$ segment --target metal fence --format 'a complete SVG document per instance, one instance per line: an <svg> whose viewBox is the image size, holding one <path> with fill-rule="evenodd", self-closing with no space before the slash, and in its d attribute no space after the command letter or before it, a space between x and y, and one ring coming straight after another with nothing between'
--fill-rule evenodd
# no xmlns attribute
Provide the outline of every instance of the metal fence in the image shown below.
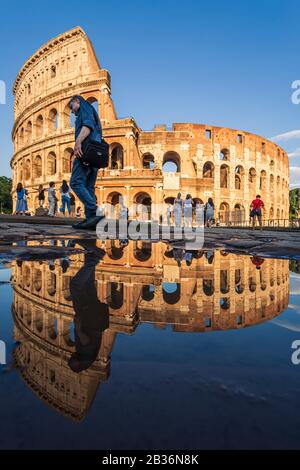
<svg viewBox="0 0 300 470"><path fill-rule="evenodd" d="M216 225L229 227L233 226L248 227L252 227L252 219L246 215L245 211L219 211L217 214ZM262 222L263 227L268 228L287 228L291 229L300 230L300 218L284 219L280 218L276 219L264 219L263 217ZM256 225L258 225L258 221L256 219Z"/></svg>

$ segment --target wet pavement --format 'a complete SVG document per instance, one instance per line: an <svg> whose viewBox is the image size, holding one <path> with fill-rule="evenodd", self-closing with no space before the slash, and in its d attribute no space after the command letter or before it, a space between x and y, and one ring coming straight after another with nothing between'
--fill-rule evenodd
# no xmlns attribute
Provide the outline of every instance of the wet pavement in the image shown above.
<svg viewBox="0 0 300 470"><path fill-rule="evenodd" d="M297 412L300 402L300 366L292 363L292 343L300 338L300 266L298 261L257 256L247 256L222 250L189 250L171 243L139 241L114 241L76 240L65 235L61 238L35 242L23 242L26 246L14 246L25 252L3 253L0 274L1 315L0 320L0 339L5 346L6 363L0 366L1 425L1 449L177 449L300 448L298 430L300 422ZM40 252L31 253L37 247Z"/></svg>

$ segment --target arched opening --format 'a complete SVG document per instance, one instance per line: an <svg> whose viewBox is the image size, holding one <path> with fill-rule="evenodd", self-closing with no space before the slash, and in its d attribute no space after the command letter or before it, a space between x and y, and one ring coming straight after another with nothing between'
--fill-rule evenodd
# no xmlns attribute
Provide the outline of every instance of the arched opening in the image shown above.
<svg viewBox="0 0 300 470"><path fill-rule="evenodd" d="M123 304L124 294L123 290L124 292L123 284L118 282L111 282L110 285L110 307L115 310L117 310L121 308Z"/></svg>
<svg viewBox="0 0 300 470"><path fill-rule="evenodd" d="M47 274L47 291L49 295L50 296L54 296L56 292L56 277L55 273L51 272Z"/></svg>
<svg viewBox="0 0 300 470"><path fill-rule="evenodd" d="M144 220L142 221L151 220L151 207L152 201L150 195L146 193L142 192L136 195L134 201L136 205L136 213L138 220Z"/></svg>
<svg viewBox="0 0 300 470"><path fill-rule="evenodd" d="M111 192L107 197L107 203L109 204L108 208L108 212L107 216L110 218L119 219L120 217L120 211L123 198L124 197L120 194L122 193L115 192Z"/></svg>
<svg viewBox="0 0 300 470"><path fill-rule="evenodd" d="M244 289L244 286L242 280L241 270L239 269L235 269L235 289L236 293L240 294L243 293Z"/></svg>
<svg viewBox="0 0 300 470"><path fill-rule="evenodd" d="M260 182L259 186L260 190L265 191L266 189L266 181L267 183L266 171L262 170L260 174Z"/></svg>
<svg viewBox="0 0 300 470"><path fill-rule="evenodd" d="M180 284L176 283L167 282L163 282L162 285L163 295L163 299L167 304L174 305L180 300L181 291L181 287Z"/></svg>
<svg viewBox="0 0 300 470"><path fill-rule="evenodd" d="M43 315L41 311L40 310L36 310L34 315L35 321L35 326L38 333L41 333L43 330Z"/></svg>
<svg viewBox="0 0 300 470"><path fill-rule="evenodd" d="M37 269L35 269L33 275L33 286L36 292L40 292L42 287L42 274L41 270Z"/></svg>
<svg viewBox="0 0 300 470"><path fill-rule="evenodd" d="M149 169L153 170L155 166L154 157L152 154L148 153L147 153L143 155L143 168L145 169Z"/></svg>
<svg viewBox="0 0 300 470"><path fill-rule="evenodd" d="M151 284L149 285L144 285L142 288L142 299L146 301L150 301L153 300L155 293L155 286Z"/></svg>
<svg viewBox="0 0 300 470"><path fill-rule="evenodd" d="M56 172L56 156L54 152L50 152L48 155L47 160L47 175L50 176L55 174Z"/></svg>
<svg viewBox="0 0 300 470"><path fill-rule="evenodd" d="M63 125L64 129L73 128L75 127L75 122L76 118L74 114L72 113L71 112L69 105L69 103L67 103L64 109L63 114Z"/></svg>
<svg viewBox="0 0 300 470"><path fill-rule="evenodd" d="M248 182L250 187L252 191L255 189L256 183L256 172L255 168L250 168L248 178Z"/></svg>
<svg viewBox="0 0 300 470"><path fill-rule="evenodd" d="M180 157L177 152L170 151L165 154L163 160L162 172L179 172L181 171L180 164Z"/></svg>
<svg viewBox="0 0 300 470"><path fill-rule="evenodd" d="M32 122L30 121L28 121L26 128L26 140L29 144L32 140Z"/></svg>
<svg viewBox="0 0 300 470"><path fill-rule="evenodd" d="M224 202L222 203L221 203L219 211L219 219L220 223L223 223L228 224L230 215L230 211L228 203Z"/></svg>
<svg viewBox="0 0 300 470"><path fill-rule="evenodd" d="M138 261L143 262L147 261L151 258L152 252L152 246L151 242L143 241L144 240L140 240L135 242L134 256Z"/></svg>
<svg viewBox="0 0 300 470"><path fill-rule="evenodd" d="M95 97L91 96L93 97L88 97L86 100L90 103L98 114L99 114L99 105L98 101Z"/></svg>
<svg viewBox="0 0 300 470"><path fill-rule="evenodd" d="M63 276L62 279L62 290L63 296L66 301L71 301L70 287L70 283L71 277L69 276Z"/></svg>
<svg viewBox="0 0 300 470"><path fill-rule="evenodd" d="M43 134L43 130L44 124L43 116L41 115L40 114L37 118L36 123L36 137L39 138L37 139L42 138Z"/></svg>
<svg viewBox="0 0 300 470"><path fill-rule="evenodd" d="M20 139L20 144L23 145L24 143L24 129L22 126L20 133L20 137L19 141Z"/></svg>
<svg viewBox="0 0 300 470"><path fill-rule="evenodd" d="M212 162L206 162L203 166L203 178L214 178L214 166Z"/></svg>
<svg viewBox="0 0 300 470"><path fill-rule="evenodd" d="M274 176L272 173L270 176L270 193L274 193Z"/></svg>
<svg viewBox="0 0 300 470"><path fill-rule="evenodd" d="M235 204L233 214L233 222L236 223L240 223L244 221L245 219L245 211L244 207L240 204Z"/></svg>
<svg viewBox="0 0 300 470"><path fill-rule="evenodd" d="M118 144L113 144L115 145L111 146L111 169L119 169L119 170L124 168L124 153L122 145Z"/></svg>
<svg viewBox="0 0 300 470"><path fill-rule="evenodd" d="M64 150L63 157L63 172L66 173L70 173L72 169L72 167L73 161L75 157L73 153L73 149L72 148L68 148Z"/></svg>
<svg viewBox="0 0 300 470"><path fill-rule="evenodd" d="M37 155L38 156L35 156L33 163L33 176L34 178L38 178L42 176L42 160L41 156Z"/></svg>
<svg viewBox="0 0 300 470"><path fill-rule="evenodd" d="M29 180L31 176L31 164L30 159L26 159L24 165L24 178L25 180Z"/></svg>
<svg viewBox="0 0 300 470"><path fill-rule="evenodd" d="M214 280L212 279L203 279L203 291L206 296L212 296L214 293Z"/></svg>
<svg viewBox="0 0 300 470"><path fill-rule="evenodd" d="M221 165L220 170L220 187L223 188L229 188L229 167L226 165Z"/></svg>
<svg viewBox="0 0 300 470"><path fill-rule="evenodd" d="M241 190L243 189L244 175L244 171L243 167L239 165L235 169L235 189L237 190Z"/></svg>
<svg viewBox="0 0 300 470"><path fill-rule="evenodd" d="M272 220L274 219L274 209L275 208L271 207L269 213L269 219Z"/></svg>
<svg viewBox="0 0 300 470"><path fill-rule="evenodd" d="M229 278L229 274L228 270L220 270L220 290L222 294L227 294L229 291L230 287Z"/></svg>
<svg viewBox="0 0 300 470"><path fill-rule="evenodd" d="M225 161L229 161L230 159L230 153L229 149L225 148L221 150L220 155L220 160Z"/></svg>
<svg viewBox="0 0 300 470"><path fill-rule="evenodd" d="M48 131L50 132L54 132L57 130L58 126L58 113L56 109L54 108L50 110L48 117Z"/></svg>

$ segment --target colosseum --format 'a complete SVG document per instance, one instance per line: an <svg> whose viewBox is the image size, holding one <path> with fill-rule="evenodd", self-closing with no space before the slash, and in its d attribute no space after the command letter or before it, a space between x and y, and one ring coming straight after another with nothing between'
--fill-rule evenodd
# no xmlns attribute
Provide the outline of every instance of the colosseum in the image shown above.
<svg viewBox="0 0 300 470"><path fill-rule="evenodd" d="M109 309L109 323L102 336L102 341L97 358L93 365L79 375L68 368L68 360L75 348L74 337L74 298L70 290L70 281L84 265L84 254L71 255L71 263L67 271L62 269L60 261L56 260L50 268L49 263L34 261L14 262L12 267L14 335L17 342L14 352L15 365L25 382L35 394L49 406L71 419L82 420L86 415L94 399L98 387L109 378L112 368L110 356L119 334L132 335L136 332L140 324L149 323L163 330L170 325L175 333L198 333L200 343L202 334L208 334L212 331L238 330L271 320L282 313L288 307L289 291L289 260L265 259L259 270L250 257L225 253L221 251L209 254L201 251L194 251L191 259L179 262L174 249L161 242L154 244L143 241L129 242L128 246L122 246L119 241L108 240L101 244L106 253L96 268L95 277L96 292L100 302L107 304ZM89 314L86 308L84 314Z"/></svg>
<svg viewBox="0 0 300 470"><path fill-rule="evenodd" d="M139 203L147 206L150 219L156 220L166 211L166 205L172 203L178 191L184 196L189 192L195 201L206 202L209 196L213 198L217 212L216 217L221 224L235 221L248 220L250 203L258 192L265 202L264 220L287 219L289 214L289 165L287 153L279 146L264 138L248 132L202 124L174 123L170 129L165 125L157 125L151 130L142 130L132 117L118 118L111 96L111 80L109 72L101 67L89 39L79 26L52 39L33 54L24 64L18 74L13 87L14 102L14 125L12 133L14 153L11 163L13 174L13 193L14 208L16 203L16 186L19 181L28 189L28 209L33 214L38 205L37 188L41 183L46 189L50 181L55 181L58 187L63 179L69 180L72 164L72 149L74 145L74 123L67 104L73 94L80 94L99 110L104 136L110 146L110 167L99 171L97 186L97 199L100 204L110 203L117 207L120 194L135 217ZM155 207L161 207L159 215L157 210L150 210Z"/></svg>

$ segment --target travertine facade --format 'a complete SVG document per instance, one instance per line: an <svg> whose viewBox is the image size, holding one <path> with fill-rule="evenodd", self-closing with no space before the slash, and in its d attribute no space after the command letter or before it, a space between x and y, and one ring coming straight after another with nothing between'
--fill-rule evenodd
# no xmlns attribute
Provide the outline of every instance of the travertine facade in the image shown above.
<svg viewBox="0 0 300 470"><path fill-rule="evenodd" d="M12 274L14 293L13 309L15 326L15 338L18 342L14 352L16 364L25 381L40 398L60 412L74 419L83 419L93 400L98 384L108 379L110 370L110 354L118 333L133 334L141 322L153 323L158 329L171 325L176 332L207 332L218 330L238 329L258 324L276 317L287 308L289 296L289 261L266 259L258 270L250 257L233 255L220 252L210 253L194 252L192 258L178 262L178 254L162 243L132 242L124 248L118 242L106 241L105 245L106 255L96 268L96 284L99 301L109 305L109 327L104 331L99 355L92 367L76 376L69 368L67 362L75 348L71 333L74 315L69 287L70 280L83 265L83 255L74 255L69 269L63 274L59 260L55 261L54 269L50 269L47 263L32 261L14 264Z"/></svg>
<svg viewBox="0 0 300 470"><path fill-rule="evenodd" d="M118 119L111 99L110 76L107 70L101 68L89 40L81 28L77 27L51 40L26 61L18 75L13 88L15 99L15 120L12 134L14 145L14 155L12 159L14 208L16 199L15 188L20 180L29 191L28 208L32 213L37 206L37 186L42 183L47 189L49 181L54 180L58 187L63 179L70 179L72 149L74 144L74 131L67 103L73 94L80 94L98 107L106 140L110 143L110 168L99 172L97 187L98 202L117 204L119 195L123 196L128 206L142 203L149 206L149 216L151 205L171 203L179 190L184 196L189 192L195 200L206 202L209 196L213 197L220 222L232 220L248 219L250 203L258 192L265 201L264 219L288 219L289 203L289 165L287 155L283 149L266 139L247 132L199 124L185 124L175 123L170 131L163 125L154 127L152 131L142 131L131 117ZM152 210L151 217L157 219L160 214ZM131 213L134 217L138 209L134 208ZM161 214L166 210L162 207Z"/></svg>

